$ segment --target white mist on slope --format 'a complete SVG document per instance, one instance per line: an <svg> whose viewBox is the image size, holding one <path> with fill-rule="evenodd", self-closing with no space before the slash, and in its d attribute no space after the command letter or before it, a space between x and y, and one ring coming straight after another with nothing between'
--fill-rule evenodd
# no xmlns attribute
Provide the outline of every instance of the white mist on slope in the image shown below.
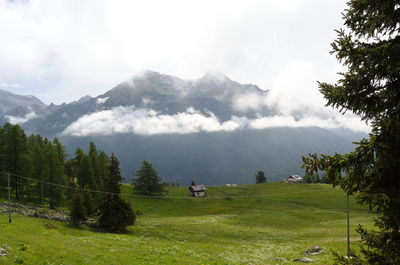
<svg viewBox="0 0 400 265"><path fill-rule="evenodd" d="M10 123L15 124L21 124L25 123L30 120L37 117L37 115L36 113L32 111L33 112L28 113L25 115L21 117L9 115L6 115L5 117Z"/></svg>
<svg viewBox="0 0 400 265"><path fill-rule="evenodd" d="M165 134L186 134L202 132L211 132L232 131L242 129L263 129L277 127L309 127L316 126L324 128L335 128L344 127L356 131L369 132L369 127L360 123L359 118L355 116L348 115L323 119L311 116L305 116L299 119L286 115L279 115L264 117L260 117L253 119L242 117L232 116L230 121L221 122L211 111L205 115L192 108L188 108L185 112L181 112L171 115L161 114L154 110L150 109L137 109L131 106L127 107L120 106L109 110L105 110L83 116L66 128L63 132L64 135L80 136L97 135L110 135L116 133L130 133L146 135Z"/></svg>
<svg viewBox="0 0 400 265"><path fill-rule="evenodd" d="M148 135L172 133L183 134L202 132L233 131L239 127L238 122L230 121L220 123L218 119L211 112L207 117L192 108L190 108L183 112L172 115L168 115L160 114L153 110L149 109L136 109L133 107L123 107L119 106L110 110L106 110L83 116L69 126L64 130L63 134L77 136L100 135L109 135L115 133L132 133Z"/></svg>

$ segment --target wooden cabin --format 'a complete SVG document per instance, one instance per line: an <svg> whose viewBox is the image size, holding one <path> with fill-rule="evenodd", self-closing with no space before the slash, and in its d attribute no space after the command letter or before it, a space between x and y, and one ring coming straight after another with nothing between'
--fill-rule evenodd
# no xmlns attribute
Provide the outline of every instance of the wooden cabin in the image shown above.
<svg viewBox="0 0 400 265"><path fill-rule="evenodd" d="M205 195L206 188L205 185L191 185L193 186L189 186L188 189L193 197L204 197Z"/></svg>
<svg viewBox="0 0 400 265"><path fill-rule="evenodd" d="M290 183L301 183L303 182L303 178L297 175L291 175L293 176L289 176L287 179L287 182Z"/></svg>

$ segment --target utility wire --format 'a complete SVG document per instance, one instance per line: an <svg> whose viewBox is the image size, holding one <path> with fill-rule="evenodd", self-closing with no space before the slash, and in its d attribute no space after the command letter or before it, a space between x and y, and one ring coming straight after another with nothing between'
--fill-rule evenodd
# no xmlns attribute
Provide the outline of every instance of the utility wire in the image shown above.
<svg viewBox="0 0 400 265"><path fill-rule="evenodd" d="M139 195L135 194L117 193L97 190L87 189L77 187L73 187L65 185L54 183L44 181L27 177L24 177L16 174L10 173L6 173L15 177L23 179L28 180L34 181L42 184L55 186L57 187L70 189L88 192L103 194L114 195L118 195L126 197L147 198L171 199L190 199L188 200L197 199L211 199L244 198L248 198L267 197L280 195L293 194L305 193L316 192L321 192L321 190L312 190L293 192L282 193L264 194L246 195L232 196L228 195L224 196L208 197L193 197L163 196Z"/></svg>

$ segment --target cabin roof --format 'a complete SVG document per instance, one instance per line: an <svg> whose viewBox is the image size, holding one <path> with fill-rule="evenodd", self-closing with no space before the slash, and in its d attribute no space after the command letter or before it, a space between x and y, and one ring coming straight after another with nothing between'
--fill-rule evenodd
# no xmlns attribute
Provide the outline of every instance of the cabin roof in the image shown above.
<svg viewBox="0 0 400 265"><path fill-rule="evenodd" d="M291 175L293 176L289 176L288 179L301 180L302 180L302 177L301 177L297 175Z"/></svg>
<svg viewBox="0 0 400 265"><path fill-rule="evenodd" d="M193 192L198 192L205 191L206 189L205 185L192 185L194 186L189 186L189 190Z"/></svg>

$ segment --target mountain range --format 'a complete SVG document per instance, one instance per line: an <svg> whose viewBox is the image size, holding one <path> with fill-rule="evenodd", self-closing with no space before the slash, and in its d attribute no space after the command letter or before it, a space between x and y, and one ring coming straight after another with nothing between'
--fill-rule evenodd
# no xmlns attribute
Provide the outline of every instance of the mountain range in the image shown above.
<svg viewBox="0 0 400 265"><path fill-rule="evenodd" d="M10 122L19 124L29 133L37 133L47 137L60 137L66 146L68 153L72 155L76 147L86 148L89 141L94 141L99 148L107 152L115 152L120 159L122 172L126 180L130 180L144 159L152 163L164 181L173 181L185 185L189 184L191 180L208 185L218 185L228 183L254 183L254 174L259 170L264 170L270 180L279 180L293 174L301 174L301 156L313 152L327 153L348 152L355 146L351 142L361 139L365 134L337 126L318 126L319 121L327 122L323 113L315 114L321 116L311 118L306 109L284 115L270 98L268 90L263 90L252 84L239 84L221 73L208 73L196 80L184 80L179 78L150 71L146 71L120 84L103 94L95 97L85 96L74 102L57 105L53 104L47 105L34 96L23 96L0 90L0 123Z"/></svg>

